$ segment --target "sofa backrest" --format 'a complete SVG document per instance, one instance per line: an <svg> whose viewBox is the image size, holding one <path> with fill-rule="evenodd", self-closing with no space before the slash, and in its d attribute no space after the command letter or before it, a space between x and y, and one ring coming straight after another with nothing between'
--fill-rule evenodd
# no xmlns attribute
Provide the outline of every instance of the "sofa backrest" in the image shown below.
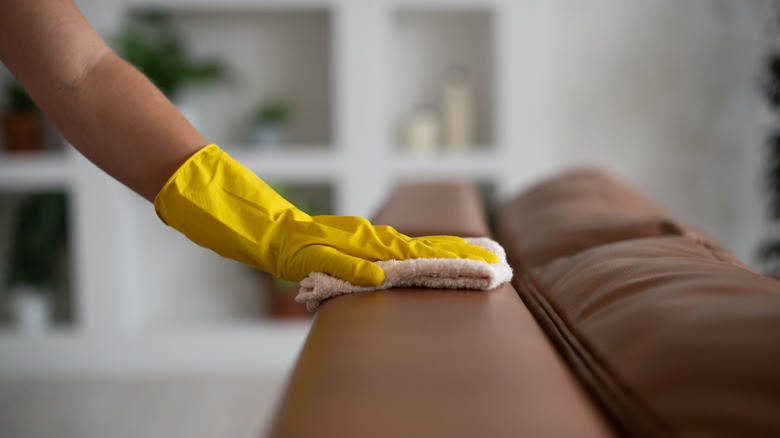
<svg viewBox="0 0 780 438"><path fill-rule="evenodd" d="M725 260L738 263L737 259L707 234L687 224L672 220L664 210L641 194L614 177L605 173L588 169L578 169L563 173L540 183L501 206L498 214L507 220L497 221L497 235L500 240L511 242L515 250L514 266L529 269L540 266L556 258L573 254L581 250L612 242L642 237L673 235L684 235L697 239L702 245L708 245Z"/></svg>
<svg viewBox="0 0 780 438"><path fill-rule="evenodd" d="M497 223L502 232L500 241L518 263L515 280L516 288L570 366L625 436L780 436L780 282L751 271L711 237L667 217L659 210L648 206L650 202L613 178L591 173L582 185L583 174L575 172L549 181L507 203L497 214ZM620 197L604 197L602 193L620 193ZM544 249L546 241L556 250ZM596 229L596 237L584 236ZM544 221L523 216L544 217Z"/></svg>

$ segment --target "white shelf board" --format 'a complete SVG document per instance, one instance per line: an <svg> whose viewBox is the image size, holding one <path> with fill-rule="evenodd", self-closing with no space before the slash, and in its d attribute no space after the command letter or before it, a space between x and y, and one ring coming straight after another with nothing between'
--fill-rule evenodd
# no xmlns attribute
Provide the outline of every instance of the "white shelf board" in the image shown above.
<svg viewBox="0 0 780 438"><path fill-rule="evenodd" d="M425 10L446 9L447 12L457 12L480 11L490 10L494 6L499 3L513 0L495 0L491 1L481 0L392 0L391 3L394 8L408 11Z"/></svg>
<svg viewBox="0 0 780 438"><path fill-rule="evenodd" d="M457 180L462 179L495 179L499 172L496 166L496 153L494 147L480 146L467 151L453 151L441 150L428 153L417 153L410 151L404 151L397 147L395 153L391 157L391 173L400 179L406 180L437 179Z"/></svg>
<svg viewBox="0 0 780 438"><path fill-rule="evenodd" d="M210 0L125 0L126 7L133 9L142 9L149 8L157 10L162 9L186 11L221 12L254 10L258 11L267 10L301 10L322 9L339 2L334 0L221 0L217 2Z"/></svg>
<svg viewBox="0 0 780 438"><path fill-rule="evenodd" d="M310 327L311 320L261 321L251 324L229 324L207 327L187 326L167 329L143 330L118 336L85 336L76 329L59 329L37 334L23 334L8 330L0 331L0 376L92 374L136 374L168 372L186 373L239 372L278 372L290 369L299 353Z"/></svg>
<svg viewBox="0 0 780 438"><path fill-rule="evenodd" d="M65 187L70 183L73 171L69 154L65 151L41 151L37 152L5 153L0 154L0 190L7 191L29 191Z"/></svg>
<svg viewBox="0 0 780 438"><path fill-rule="evenodd" d="M125 0L125 5L130 8L144 8L189 10L214 11L247 10L262 10L266 9L285 10L305 9L331 7L351 3L358 4L363 3L367 0L222 0L218 2L211 0ZM495 0L486 2L485 0L383 0L387 5L397 8L406 8L413 9L435 7L457 8L480 9L488 9L495 4L513 0Z"/></svg>

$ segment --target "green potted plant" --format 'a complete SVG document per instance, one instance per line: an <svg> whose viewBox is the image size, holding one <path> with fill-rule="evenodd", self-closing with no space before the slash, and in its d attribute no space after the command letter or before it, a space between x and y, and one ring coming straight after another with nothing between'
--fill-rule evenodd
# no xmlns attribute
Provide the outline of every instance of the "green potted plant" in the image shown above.
<svg viewBox="0 0 780 438"><path fill-rule="evenodd" d="M67 241L67 209L65 195L61 193L30 194L23 198L18 206L14 223L14 230L6 274L6 289L12 315L16 323L23 329L36 330L48 325L57 276L57 266Z"/></svg>
<svg viewBox="0 0 780 438"><path fill-rule="evenodd" d="M279 147L284 143L285 137L285 129L291 117L292 111L291 107L288 102L282 99L276 99L274 100L269 100L259 105L255 111L253 119L253 143L257 146L266 149Z"/></svg>
<svg viewBox="0 0 780 438"><path fill-rule="evenodd" d="M162 11L150 10L135 15L133 20L129 21L115 38L118 53L127 61L132 64L148 77L168 98L175 102L184 87L191 84L206 84L226 77L227 72L222 63L213 59L194 59L189 51L185 39L175 28L169 14Z"/></svg>
<svg viewBox="0 0 780 438"><path fill-rule="evenodd" d="M34 151L42 148L42 121L40 112L33 101L21 85L14 79L8 79L5 85L5 104L2 117L2 124L5 149L11 151Z"/></svg>

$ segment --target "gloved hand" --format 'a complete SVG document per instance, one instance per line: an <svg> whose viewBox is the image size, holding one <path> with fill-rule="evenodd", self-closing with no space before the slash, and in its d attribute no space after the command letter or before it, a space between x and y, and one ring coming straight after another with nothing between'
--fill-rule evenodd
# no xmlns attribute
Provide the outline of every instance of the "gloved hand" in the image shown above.
<svg viewBox="0 0 780 438"><path fill-rule="evenodd" d="M498 263L497 255L453 236L435 236L412 238L399 233L389 226L373 226L367 219L345 216L311 216L301 211L281 197L259 178L215 145L209 145L194 154L172 176L155 199L155 208L159 217L167 224L180 231L197 244L213 250L221 255L260 269L282 279L300 281L312 272L323 272L359 286L374 287L384 281L384 271L371 262L379 260L421 258L466 258Z"/></svg>

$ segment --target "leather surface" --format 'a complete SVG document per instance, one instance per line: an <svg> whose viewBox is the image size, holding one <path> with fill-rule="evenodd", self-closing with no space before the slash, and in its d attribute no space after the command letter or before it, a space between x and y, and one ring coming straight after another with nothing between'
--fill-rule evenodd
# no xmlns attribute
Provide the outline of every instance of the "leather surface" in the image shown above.
<svg viewBox="0 0 780 438"><path fill-rule="evenodd" d="M448 437L611 437L614 431L580 384L574 378L512 286L505 284L491 291L403 289L345 295L325 301L317 315L281 402L270 437ZM374 222L389 224L411 235L447 233L487 236L488 232L475 190L464 185L404 186L391 199Z"/></svg>
<svg viewBox="0 0 780 438"><path fill-rule="evenodd" d="M707 248L688 238L670 236L612 243L560 259L523 278L520 287L535 305L535 311L551 334L568 354L578 373L610 409L622 426L634 436L661 436L667 434L678 436L780 436L780 282L720 260Z"/></svg>
<svg viewBox="0 0 780 438"><path fill-rule="evenodd" d="M326 301L318 314L290 381L272 437L495 437L591 437L612 435L602 415L587 398L511 286L505 285L489 292L403 289L347 295Z"/></svg>
<svg viewBox="0 0 780 438"><path fill-rule="evenodd" d="M685 233L681 226L667 218L664 211L641 195L610 176L590 170L574 170L542 182L501 207L497 215L506 219L497 221L497 238L501 241L511 242L517 249L513 255L513 266L528 269L542 265L558 257L570 255L584 249L611 242L642 237Z"/></svg>
<svg viewBox="0 0 780 438"><path fill-rule="evenodd" d="M372 221L375 225L381 224L393 226L399 232L413 237L429 235L451 235L463 237L488 237L489 229L478 193L475 187L466 183L420 183L418 184L403 184L396 188Z"/></svg>
<svg viewBox="0 0 780 438"><path fill-rule="evenodd" d="M754 273L714 239L695 228L667 218L665 213L615 179L591 171L567 173L541 184L504 205L497 217L500 241L515 264L515 287L578 377L587 386L621 433L627 436L678 436L707 437L780 436L780 282Z"/></svg>

